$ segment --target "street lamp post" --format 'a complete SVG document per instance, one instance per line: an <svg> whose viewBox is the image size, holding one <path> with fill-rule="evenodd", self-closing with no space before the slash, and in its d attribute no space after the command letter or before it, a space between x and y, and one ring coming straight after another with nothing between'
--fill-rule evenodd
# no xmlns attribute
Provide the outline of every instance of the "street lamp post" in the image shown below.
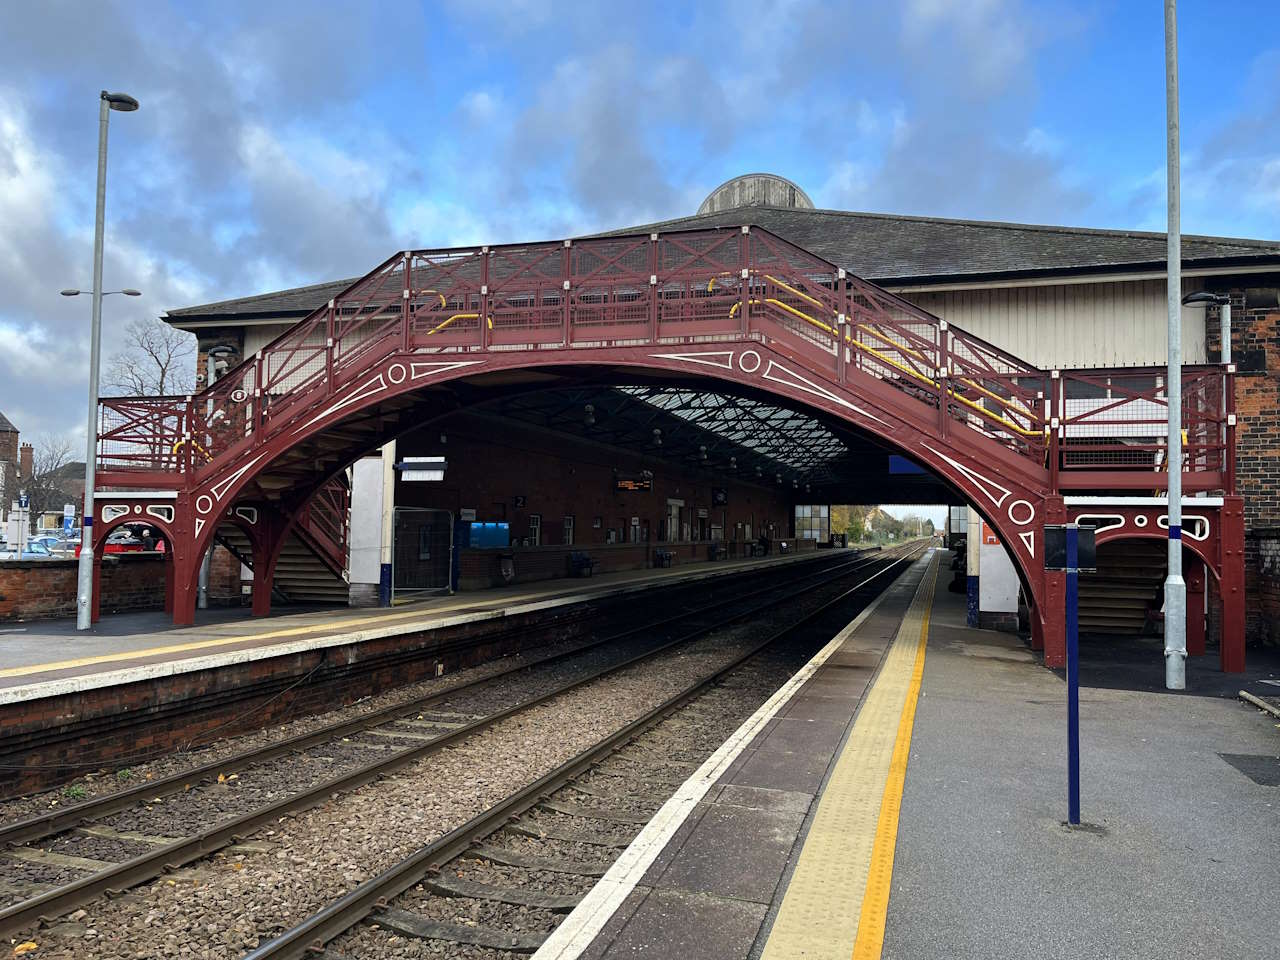
<svg viewBox="0 0 1280 960"><path fill-rule="evenodd" d="M1165 0L1166 117L1167 121L1167 199L1168 203L1167 252L1168 355L1167 360L1166 393L1168 417L1166 459L1167 477L1168 550L1167 573L1164 587L1165 607L1165 643L1166 689L1185 690L1186 628L1186 585L1182 574L1181 511L1182 478L1181 343L1180 160L1176 0Z"/></svg>
<svg viewBox="0 0 1280 960"><path fill-rule="evenodd" d="M109 110L131 112L138 108L138 101L124 93L110 93L104 90L100 94L100 104L92 308L85 472L85 483L81 549L78 571L77 630L88 630L91 626L94 557L92 531L94 507L99 371L101 331L102 271L105 206L106 166Z"/></svg>

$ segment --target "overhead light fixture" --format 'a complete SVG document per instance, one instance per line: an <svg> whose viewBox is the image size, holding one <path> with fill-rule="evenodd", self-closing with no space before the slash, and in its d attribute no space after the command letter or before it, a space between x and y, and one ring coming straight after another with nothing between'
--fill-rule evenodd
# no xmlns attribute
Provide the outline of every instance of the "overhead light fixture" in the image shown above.
<svg viewBox="0 0 1280 960"><path fill-rule="evenodd" d="M594 413L595 409L593 404L587 403L584 408L584 424L587 426L593 426L596 422Z"/></svg>
<svg viewBox="0 0 1280 960"><path fill-rule="evenodd" d="M654 428L652 432L654 446L662 446L662 432L660 428Z"/></svg>
<svg viewBox="0 0 1280 960"><path fill-rule="evenodd" d="M762 469L758 464L755 469L755 473L758 478L762 477L763 473Z"/></svg>
<svg viewBox="0 0 1280 960"><path fill-rule="evenodd" d="M708 457L707 450L705 445L699 445L699 454L700 460L706 461Z"/></svg>
<svg viewBox="0 0 1280 960"><path fill-rule="evenodd" d="M730 457L729 466L731 471L736 471L737 465L736 457Z"/></svg>

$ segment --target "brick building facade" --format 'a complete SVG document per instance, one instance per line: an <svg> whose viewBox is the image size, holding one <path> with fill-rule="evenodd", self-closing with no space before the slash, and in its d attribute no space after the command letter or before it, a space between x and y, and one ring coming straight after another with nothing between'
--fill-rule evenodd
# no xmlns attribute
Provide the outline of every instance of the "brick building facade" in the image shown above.
<svg viewBox="0 0 1280 960"><path fill-rule="evenodd" d="M16 498L18 489L17 482L19 463L19 449L20 435L18 429L0 411L0 523L7 520L11 501Z"/></svg>
<svg viewBox="0 0 1280 960"><path fill-rule="evenodd" d="M1244 499L1246 534L1246 637L1252 642L1280 644L1280 287L1232 288L1232 359L1237 367L1235 398L1237 419L1237 488ZM1211 360L1221 357L1221 323L1217 308L1210 308L1206 329Z"/></svg>
<svg viewBox="0 0 1280 960"><path fill-rule="evenodd" d="M746 482L668 462L656 456L583 441L524 425L509 425L497 418L462 415L451 419L446 427L423 430L400 441L397 456L445 456L449 465L444 481L436 483L397 483L396 506L441 508L457 515L464 508L476 510L476 521L507 521L513 540L532 540L536 521L538 546L566 545L567 530L572 527L572 545L585 547L618 543L741 541L768 532L775 536L792 536L791 500L779 486ZM619 490L618 480L643 476L647 470L650 490ZM668 521L678 517L679 531L672 537Z"/></svg>

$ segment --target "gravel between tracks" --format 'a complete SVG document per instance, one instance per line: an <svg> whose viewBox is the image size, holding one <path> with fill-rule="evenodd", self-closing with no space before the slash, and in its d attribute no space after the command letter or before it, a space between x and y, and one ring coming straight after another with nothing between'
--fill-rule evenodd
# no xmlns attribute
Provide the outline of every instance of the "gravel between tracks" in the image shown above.
<svg viewBox="0 0 1280 960"><path fill-rule="evenodd" d="M25 935L42 944L38 957L224 958L250 949L430 840L455 827L524 784L536 779L731 657L748 641L795 618L820 598L810 597L764 617L754 624L727 629L653 662L637 665L528 710L377 783L366 786L260 832L258 838L270 840L270 851L254 855L224 852L173 877L159 879L118 900L94 902L82 922L97 935L60 937L32 931ZM430 952L403 955L439 956Z"/></svg>

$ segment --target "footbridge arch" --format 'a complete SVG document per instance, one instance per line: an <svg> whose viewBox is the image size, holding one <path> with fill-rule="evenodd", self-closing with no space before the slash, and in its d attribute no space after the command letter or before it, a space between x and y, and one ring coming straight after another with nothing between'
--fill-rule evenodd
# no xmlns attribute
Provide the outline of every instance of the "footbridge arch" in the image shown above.
<svg viewBox="0 0 1280 960"><path fill-rule="evenodd" d="M1100 372L1042 371L765 231L746 224L738 228L397 254L201 394L186 398L127 398L103 401L99 453L102 485L153 486L173 503L177 554L174 616L181 622L193 605L195 567L222 516L251 507L283 529L300 517L312 492L360 453L405 427L397 415L429 396L447 410L559 370L607 378L620 372L711 383L772 395L821 411L891 445L951 484L988 519L1011 550L1033 608L1033 629L1052 665L1063 654L1060 575L1041 570L1043 526L1068 519L1063 490L1148 490L1162 486L1159 445L1149 428L1164 401L1158 386L1080 405L1069 385L1086 384ZM1233 443L1221 368L1187 368L1184 392L1190 490L1226 490Z"/></svg>

